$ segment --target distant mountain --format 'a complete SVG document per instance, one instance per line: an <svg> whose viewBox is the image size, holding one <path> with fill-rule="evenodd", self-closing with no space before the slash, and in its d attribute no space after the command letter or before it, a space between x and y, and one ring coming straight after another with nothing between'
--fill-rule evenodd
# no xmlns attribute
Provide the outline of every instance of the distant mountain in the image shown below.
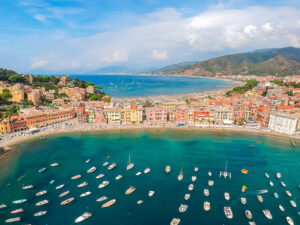
<svg viewBox="0 0 300 225"><path fill-rule="evenodd" d="M169 72L181 69L184 69L189 67L197 63L198 62L183 62L181 63L173 64L168 66L162 67L164 68L157 69L150 71L153 73L169 73Z"/></svg>
<svg viewBox="0 0 300 225"><path fill-rule="evenodd" d="M289 48L272 49L268 49L260 50L248 53L243 53L223 56L204 61L199 62L187 67L173 70L165 73L167 74L195 75L204 76L212 76L220 74L225 75L243 74L246 75L291 75L300 74L300 48L287 47Z"/></svg>

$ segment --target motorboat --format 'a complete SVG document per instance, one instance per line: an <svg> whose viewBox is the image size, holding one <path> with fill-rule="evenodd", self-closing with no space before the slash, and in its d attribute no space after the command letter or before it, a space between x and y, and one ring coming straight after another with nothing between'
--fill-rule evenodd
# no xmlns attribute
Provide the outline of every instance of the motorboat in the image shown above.
<svg viewBox="0 0 300 225"><path fill-rule="evenodd" d="M245 197L241 197L241 202L244 206L245 205L247 201Z"/></svg>
<svg viewBox="0 0 300 225"><path fill-rule="evenodd" d="M39 169L38 172L41 173L45 172L47 170L48 169L44 167L44 168Z"/></svg>
<svg viewBox="0 0 300 225"><path fill-rule="evenodd" d="M257 195L257 199L261 204L263 201L263 199L261 195Z"/></svg>
<svg viewBox="0 0 300 225"><path fill-rule="evenodd" d="M87 163L88 163L92 160L90 159L88 159L84 162Z"/></svg>
<svg viewBox="0 0 300 225"><path fill-rule="evenodd" d="M282 181L281 180L281 185L284 187L286 187L286 184Z"/></svg>
<svg viewBox="0 0 300 225"><path fill-rule="evenodd" d="M54 180L52 180L48 183L52 184L56 181Z"/></svg>
<svg viewBox="0 0 300 225"><path fill-rule="evenodd" d="M76 199L73 197L68 199L67 199L61 202L60 205L65 205L70 203L74 201Z"/></svg>
<svg viewBox="0 0 300 225"><path fill-rule="evenodd" d="M22 189L27 190L29 189L33 189L35 187L32 185L29 185L22 187Z"/></svg>
<svg viewBox="0 0 300 225"><path fill-rule="evenodd" d="M62 184L56 187L57 190L63 188L64 186L64 184Z"/></svg>
<svg viewBox="0 0 300 225"><path fill-rule="evenodd" d="M96 179L100 179L104 177L106 175L102 174L100 174L96 176Z"/></svg>
<svg viewBox="0 0 300 225"><path fill-rule="evenodd" d="M265 171L265 176L268 180L270 178L269 174L266 172Z"/></svg>
<svg viewBox="0 0 300 225"><path fill-rule="evenodd" d="M268 190L264 189L266 190L259 190L259 193L262 194L268 193Z"/></svg>
<svg viewBox="0 0 300 225"><path fill-rule="evenodd" d="M151 170L150 168L146 168L144 171L145 174L149 173Z"/></svg>
<svg viewBox="0 0 300 225"><path fill-rule="evenodd" d="M141 175L143 173L141 172L137 172L136 175L137 176Z"/></svg>
<svg viewBox="0 0 300 225"><path fill-rule="evenodd" d="M139 200L138 199L137 204L142 204L143 202L143 200Z"/></svg>
<svg viewBox="0 0 300 225"><path fill-rule="evenodd" d="M125 192L126 195L128 195L134 192L136 189L134 186L130 186Z"/></svg>
<svg viewBox="0 0 300 225"><path fill-rule="evenodd" d="M117 175L119 176L115 176L117 177L114 179L119 180L124 176L121 175Z"/></svg>
<svg viewBox="0 0 300 225"><path fill-rule="evenodd" d="M21 221L21 217L13 217L15 218L10 218L4 221L7 223L11 223L14 222Z"/></svg>
<svg viewBox="0 0 300 225"><path fill-rule="evenodd" d="M204 206L203 206L205 211L209 211L210 209L210 202L206 201L204 202Z"/></svg>
<svg viewBox="0 0 300 225"><path fill-rule="evenodd" d="M249 223L248 221L249 225L255 225L257 224L253 221L249 221Z"/></svg>
<svg viewBox="0 0 300 225"><path fill-rule="evenodd" d="M71 192L68 190L64 192L59 195L59 197L62 197L67 195Z"/></svg>
<svg viewBox="0 0 300 225"><path fill-rule="evenodd" d="M18 199L20 200L16 200L11 203L15 204L19 204L27 202L27 199Z"/></svg>
<svg viewBox="0 0 300 225"><path fill-rule="evenodd" d="M88 212L84 212L82 215L77 218L76 218L74 222L77 223L81 222L87 219L92 216L92 214Z"/></svg>
<svg viewBox="0 0 300 225"><path fill-rule="evenodd" d="M171 168L168 164L165 169L165 171L167 174L171 172Z"/></svg>
<svg viewBox="0 0 300 225"><path fill-rule="evenodd" d="M53 163L49 165L52 167L60 166L59 165L59 163Z"/></svg>
<svg viewBox="0 0 300 225"><path fill-rule="evenodd" d="M104 167L108 165L110 163L107 161L103 163L102 166L104 166Z"/></svg>
<svg viewBox="0 0 300 225"><path fill-rule="evenodd" d="M224 212L225 216L229 219L232 219L233 218L233 214L231 208L232 207L226 206L224 208Z"/></svg>
<svg viewBox="0 0 300 225"><path fill-rule="evenodd" d="M245 215L249 220L252 219L252 214L250 210L245 210Z"/></svg>
<svg viewBox="0 0 300 225"><path fill-rule="evenodd" d="M290 204L294 207L296 207L297 206L295 201L294 200L290 200Z"/></svg>
<svg viewBox="0 0 300 225"><path fill-rule="evenodd" d="M274 192L274 196L277 200L279 197L279 196L277 192Z"/></svg>
<svg viewBox="0 0 300 225"><path fill-rule="evenodd" d="M205 196L209 196L209 189L204 189L204 194Z"/></svg>
<svg viewBox="0 0 300 225"><path fill-rule="evenodd" d="M154 195L155 191L151 190L150 190L148 194L149 197L152 197Z"/></svg>
<svg viewBox="0 0 300 225"><path fill-rule="evenodd" d="M270 180L269 184L272 188L274 185L275 184L271 181Z"/></svg>
<svg viewBox="0 0 300 225"><path fill-rule="evenodd" d="M88 172L86 173L92 173L96 171L96 167L92 167L86 171Z"/></svg>
<svg viewBox="0 0 300 225"><path fill-rule="evenodd" d="M76 175L70 178L73 180L75 180L81 178L81 175Z"/></svg>
<svg viewBox="0 0 300 225"><path fill-rule="evenodd" d="M209 186L213 186L214 185L214 181L213 180L209 180L208 183Z"/></svg>
<svg viewBox="0 0 300 225"><path fill-rule="evenodd" d="M0 209L7 208L7 205L3 204L0 204Z"/></svg>
<svg viewBox="0 0 300 225"><path fill-rule="evenodd" d="M116 200L117 199L114 199L110 200L102 205L101 207L104 208L109 207L114 204L115 204Z"/></svg>
<svg viewBox="0 0 300 225"><path fill-rule="evenodd" d="M210 171L208 172L208 176L212 177L210 176L212 176L212 172Z"/></svg>
<svg viewBox="0 0 300 225"><path fill-rule="evenodd" d="M194 170L196 172L198 172L198 167L195 167Z"/></svg>
<svg viewBox="0 0 300 225"><path fill-rule="evenodd" d="M279 209L283 212L285 211L284 207L281 205L279 205Z"/></svg>
<svg viewBox="0 0 300 225"><path fill-rule="evenodd" d="M179 181L183 180L183 171L182 168L177 178Z"/></svg>
<svg viewBox="0 0 300 225"><path fill-rule="evenodd" d="M191 191L194 189L194 185L192 184L191 184L188 186L188 190Z"/></svg>
<svg viewBox="0 0 300 225"><path fill-rule="evenodd" d="M78 188L80 188L88 185L89 184L85 181L82 183L77 185Z"/></svg>
<svg viewBox="0 0 300 225"><path fill-rule="evenodd" d="M108 170L110 170L114 169L117 165L116 163L112 163L112 164L108 166Z"/></svg>
<svg viewBox="0 0 300 225"><path fill-rule="evenodd" d="M225 191L224 196L227 201L230 200L230 195L227 191L226 193Z"/></svg>
<svg viewBox="0 0 300 225"><path fill-rule="evenodd" d="M290 198L292 196L291 192L288 190L286 190L285 192Z"/></svg>
<svg viewBox="0 0 300 225"><path fill-rule="evenodd" d="M15 214L23 212L25 210L23 208L19 208L19 209L14 210L9 213L14 214Z"/></svg>
<svg viewBox="0 0 300 225"><path fill-rule="evenodd" d="M173 218L171 222L170 221L170 225L178 225L180 223L181 219L179 218Z"/></svg>
<svg viewBox="0 0 300 225"><path fill-rule="evenodd" d="M287 216L286 219L287 223L290 225L294 225L294 222L291 217Z"/></svg>
<svg viewBox="0 0 300 225"><path fill-rule="evenodd" d="M192 176L191 180L194 182L196 181L197 177L196 176Z"/></svg>
<svg viewBox="0 0 300 225"><path fill-rule="evenodd" d="M179 208L179 212L183 213L184 212L187 210L188 206L189 205L183 204L181 204Z"/></svg>
<svg viewBox="0 0 300 225"><path fill-rule="evenodd" d="M48 204L50 202L47 200L42 200L44 201L40 201L35 204L36 206L40 206Z"/></svg>
<svg viewBox="0 0 300 225"><path fill-rule="evenodd" d="M85 197L91 194L93 192L88 191L83 193L79 196L81 197Z"/></svg>
<svg viewBox="0 0 300 225"><path fill-rule="evenodd" d="M130 160L130 154L129 157L127 165L126 170L129 170L133 168L134 166L134 165Z"/></svg>
<svg viewBox="0 0 300 225"><path fill-rule="evenodd" d="M281 177L281 173L277 172L276 175L277 179L280 179Z"/></svg>
<svg viewBox="0 0 300 225"><path fill-rule="evenodd" d="M188 193L186 194L185 194L184 198L185 200L189 200L190 198L190 194Z"/></svg>
<svg viewBox="0 0 300 225"><path fill-rule="evenodd" d="M97 187L99 188L103 188L107 186L110 182L108 181L104 181Z"/></svg>
<svg viewBox="0 0 300 225"><path fill-rule="evenodd" d="M107 200L109 198L107 196L103 196L101 197L96 200L97 202L101 202Z"/></svg>
<svg viewBox="0 0 300 225"><path fill-rule="evenodd" d="M268 209L264 209L263 212L266 218L270 219L271 220L272 219L272 215Z"/></svg>

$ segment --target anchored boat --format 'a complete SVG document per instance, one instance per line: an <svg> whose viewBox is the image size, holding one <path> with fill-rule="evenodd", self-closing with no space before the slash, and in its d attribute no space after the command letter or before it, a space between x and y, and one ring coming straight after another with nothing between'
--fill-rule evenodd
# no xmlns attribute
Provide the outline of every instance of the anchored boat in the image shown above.
<svg viewBox="0 0 300 225"><path fill-rule="evenodd" d="M224 206L224 211L225 215L228 219L232 219L233 218L233 214L231 208L231 207L226 206L225 208Z"/></svg>
<svg viewBox="0 0 300 225"><path fill-rule="evenodd" d="M130 186L125 192L126 195L128 195L134 192L136 189L134 186Z"/></svg>
<svg viewBox="0 0 300 225"><path fill-rule="evenodd" d="M270 219L271 220L272 219L272 215L268 209L264 209L263 212L266 218Z"/></svg>
<svg viewBox="0 0 300 225"><path fill-rule="evenodd" d="M88 212L84 212L82 215L75 219L75 223L78 223L83 221L87 219L92 216L92 214Z"/></svg>
<svg viewBox="0 0 300 225"><path fill-rule="evenodd" d="M134 165L130 160L130 154L129 156L127 165L126 170L129 170L133 168L134 166Z"/></svg>
<svg viewBox="0 0 300 225"><path fill-rule="evenodd" d="M113 199L105 203L100 207L104 208L109 207L114 204L115 204L116 200L117 199Z"/></svg>

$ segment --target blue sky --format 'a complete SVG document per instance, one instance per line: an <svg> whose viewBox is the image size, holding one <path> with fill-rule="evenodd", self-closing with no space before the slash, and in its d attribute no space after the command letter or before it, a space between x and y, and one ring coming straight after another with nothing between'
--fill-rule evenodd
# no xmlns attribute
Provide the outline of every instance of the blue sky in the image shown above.
<svg viewBox="0 0 300 225"><path fill-rule="evenodd" d="M2 0L0 6L0 67L10 68L22 73L33 71L48 71L72 73L93 71L102 67L118 65L139 69L159 67L183 61L196 61L226 54L249 51L262 48L281 47L289 46L300 47L300 1L267 0L261 1L234 0L230 1L170 0L30 0L14 0L6 1Z"/></svg>

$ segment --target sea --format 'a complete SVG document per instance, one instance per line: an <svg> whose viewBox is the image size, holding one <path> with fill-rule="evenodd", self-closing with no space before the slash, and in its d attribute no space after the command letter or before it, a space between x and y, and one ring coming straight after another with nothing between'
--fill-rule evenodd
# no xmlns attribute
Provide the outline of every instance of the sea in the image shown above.
<svg viewBox="0 0 300 225"><path fill-rule="evenodd" d="M205 78L189 77L163 76L159 76L129 75L72 75L71 78L78 78L79 80L83 80L94 83L99 86L103 87L103 91L110 95L114 97L144 97L151 96L164 95L185 94L205 91L216 90L227 87L233 86L233 83L229 81L220 80Z"/></svg>
<svg viewBox="0 0 300 225"><path fill-rule="evenodd" d="M230 225L242 225L254 220L257 225L280 225L287 224L285 216L290 216L296 224L300 224L299 207L300 185L300 143L296 143L297 147L292 147L289 139L253 134L242 134L225 132L209 132L189 130L159 129L149 130L125 130L50 136L42 141L38 138L19 144L8 156L1 157L0 172L0 204L5 204L9 207L0 210L0 224L4 224L5 219L21 215L22 221L13 224L52 225L67 225L74 224L74 220L86 211L94 215L80 224L127 225L168 225L174 217L181 219L180 225ZM102 196L106 196L110 199L116 199L116 203L108 208L101 208L102 202L95 201ZM232 219L225 218L223 206L231 206L233 214ZM227 162L227 171L231 173L231 179L219 177L219 172L224 170ZM105 161L118 163L115 169L111 170L102 165ZM263 189L269 190L267 194L262 194L263 203L258 202L256 195ZM268 208L273 216L272 220L267 219L261 211ZM60 202L74 196L75 201L61 207ZM211 205L211 210L207 212L203 210L203 201L209 201ZM132 185L137 189L130 195L125 195L125 191ZM186 212L182 213L178 211L180 204L188 204ZM102 189L97 186L104 180L110 181L109 185ZM49 200L49 204L42 206L35 206L36 203L45 199ZM129 155L134 166L131 170L126 170ZM32 214L43 210L48 211L46 215L37 217ZM22 204L12 204L12 200L25 199L29 200ZM252 212L253 219L249 220L244 216L247 209ZM24 212L11 215L10 211L23 207ZM34 195L41 190L47 190L48 194L38 197ZM69 178L80 173L83 177L75 181ZM22 190L23 185L34 185L34 189ZM182 169L184 177L182 181L178 181L177 177ZM206 198L202 192L205 188L209 189L210 195ZM67 190L71 192L66 196L61 198L57 196ZM79 197L83 192L92 191L91 195L84 197ZM88 182L87 186L80 188L76 186L84 181ZM98 169L93 173L86 173L94 165ZM240 197L244 197L248 200L246 205L241 204ZM165 169L167 165L171 166L171 174L166 174ZM224 199L224 192L230 193L230 201ZM187 202L184 198L185 193L190 193L191 197ZM297 204L297 208L291 207L290 200L294 200ZM37 171L43 167L48 168L43 174ZM279 203L285 208L284 213L278 209ZM156 191L152 197L147 196L150 190ZM56 191L56 186L66 184L62 189ZM194 190L188 191L189 184L194 184ZM285 190L289 190L292 194L292 198L286 195ZM120 174L124 177L120 181L114 178ZM101 173L106 175L100 179L94 178ZM55 162L60 163L56 168L49 165ZM276 178L277 171L283 175L281 179ZM214 181L214 186L208 186L209 179ZM150 173L142 173L147 167L151 169ZM197 176L197 180L192 183L191 176ZM241 173L242 168L248 170L248 174ZM274 192L279 194L278 200L273 196ZM265 176L265 171L271 176L268 180ZM286 187L281 186L280 181L286 182ZM143 204L137 205L137 200L143 200ZM270 181L274 182L274 188L269 185ZM208 171L212 171L212 177L208 176ZM141 176L136 176L136 172L142 172ZM246 191L242 192L242 186L246 186ZM194 171L195 166L199 168L198 172ZM88 159L92 160L88 163L84 163ZM54 184L50 184L51 180L55 180Z"/></svg>

